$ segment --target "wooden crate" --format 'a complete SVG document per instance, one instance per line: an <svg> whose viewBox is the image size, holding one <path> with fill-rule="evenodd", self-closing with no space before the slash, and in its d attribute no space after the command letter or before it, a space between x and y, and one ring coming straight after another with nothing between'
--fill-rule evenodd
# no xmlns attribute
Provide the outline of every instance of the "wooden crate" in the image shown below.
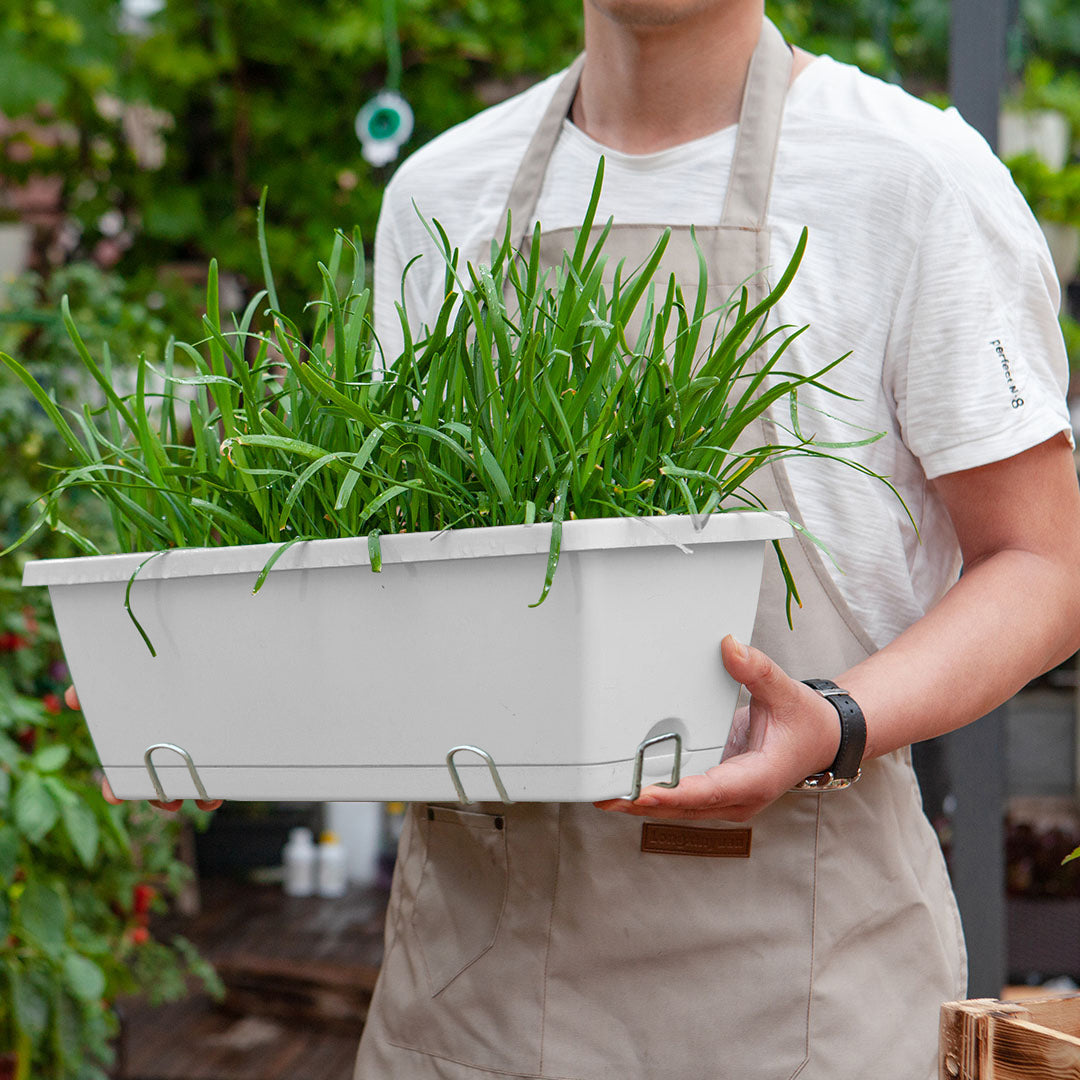
<svg viewBox="0 0 1080 1080"><path fill-rule="evenodd" d="M975 999L948 1003L942 1006L939 1051L939 1080L1080 1080L1080 993L1047 999L1002 1001L994 999Z"/></svg>

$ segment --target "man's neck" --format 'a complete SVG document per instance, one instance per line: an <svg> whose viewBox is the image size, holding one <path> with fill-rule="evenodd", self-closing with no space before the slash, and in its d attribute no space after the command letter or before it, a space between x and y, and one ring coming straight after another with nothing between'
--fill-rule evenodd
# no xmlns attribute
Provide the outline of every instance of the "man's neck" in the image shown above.
<svg viewBox="0 0 1080 1080"><path fill-rule="evenodd" d="M760 34L762 19L761 5L753 0L706 3L691 13L667 23L639 23L611 11L611 0L587 0L585 7L586 64L571 114L572 121L592 138L610 148L633 154L650 153L702 137L737 122L749 63Z"/></svg>

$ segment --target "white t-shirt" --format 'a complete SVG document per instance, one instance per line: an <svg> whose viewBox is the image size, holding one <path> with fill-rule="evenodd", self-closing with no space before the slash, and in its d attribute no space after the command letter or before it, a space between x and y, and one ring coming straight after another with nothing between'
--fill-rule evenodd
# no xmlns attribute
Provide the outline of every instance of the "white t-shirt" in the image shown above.
<svg viewBox="0 0 1080 1080"><path fill-rule="evenodd" d="M847 454L892 480L918 524L921 543L896 498L881 484L833 462L789 460L789 476L807 526L829 548L839 589L876 644L885 644L929 609L956 579L961 560L951 522L926 479L1004 459L1071 428L1064 395L1068 365L1056 317L1060 290L1042 234L1002 163L954 110L943 112L849 66L821 56L798 76L787 97L770 210L773 268L786 266L803 226L810 228L802 269L776 311L779 322L811 326L786 356L789 367L810 372L850 350L852 355L827 376L828 384L858 400L846 401L809 389L800 391L801 428L824 441L851 441L853 424L887 437ZM387 358L398 355L402 339L394 304L402 297L401 270L418 253L403 290L412 326L431 321L443 298L444 265L416 212L438 220L464 257L479 262L498 232L514 174L560 77L556 75L444 133L404 162L386 190L376 238L375 320ZM658 153L632 156L603 147L566 120L547 173L535 216L548 229L581 225L601 153L607 159L598 219L628 224L718 225L735 138L734 127Z"/></svg>

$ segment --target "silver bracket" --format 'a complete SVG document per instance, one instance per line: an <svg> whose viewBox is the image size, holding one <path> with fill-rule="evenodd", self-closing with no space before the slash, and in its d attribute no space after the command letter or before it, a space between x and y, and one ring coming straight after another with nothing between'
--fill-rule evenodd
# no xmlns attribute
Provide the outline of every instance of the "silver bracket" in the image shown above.
<svg viewBox="0 0 1080 1080"><path fill-rule="evenodd" d="M165 792L153 763L152 757L154 750L163 749L172 751L180 755L184 760L197 792L200 799L208 801L209 797L189 753L181 747L170 743L157 743L147 748L144 754L144 763L150 777L159 800L163 802L170 801Z"/></svg>
<svg viewBox="0 0 1080 1080"><path fill-rule="evenodd" d="M500 798L505 805L514 802L509 797L500 777L494 760L487 752L478 747L470 745L461 745L450 750L446 756L446 763L460 801L464 804L470 802L467 797L454 760L455 755L462 751L468 751L481 757L486 763Z"/></svg>
<svg viewBox="0 0 1080 1080"><path fill-rule="evenodd" d="M670 781L652 781L651 784L661 787L673 788L679 785L681 774L682 740L681 734L674 732L670 732L644 740L639 746L636 753L631 793L626 798L632 802L640 796L643 781L644 759L646 750L651 747L667 741L674 740L675 744L675 757Z"/></svg>

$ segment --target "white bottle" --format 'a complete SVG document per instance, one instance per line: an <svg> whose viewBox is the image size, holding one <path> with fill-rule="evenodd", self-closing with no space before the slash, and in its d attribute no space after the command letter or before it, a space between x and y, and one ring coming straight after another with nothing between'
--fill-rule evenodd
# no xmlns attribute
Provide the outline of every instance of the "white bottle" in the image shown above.
<svg viewBox="0 0 1080 1080"><path fill-rule="evenodd" d="M336 833L329 831L322 833L318 847L317 891L321 897L330 898L344 896L347 886L347 871L345 850Z"/></svg>
<svg viewBox="0 0 1080 1080"><path fill-rule="evenodd" d="M283 850L284 876L284 892L290 896L310 896L315 892L317 855L311 830L303 827L292 828L288 841Z"/></svg>

